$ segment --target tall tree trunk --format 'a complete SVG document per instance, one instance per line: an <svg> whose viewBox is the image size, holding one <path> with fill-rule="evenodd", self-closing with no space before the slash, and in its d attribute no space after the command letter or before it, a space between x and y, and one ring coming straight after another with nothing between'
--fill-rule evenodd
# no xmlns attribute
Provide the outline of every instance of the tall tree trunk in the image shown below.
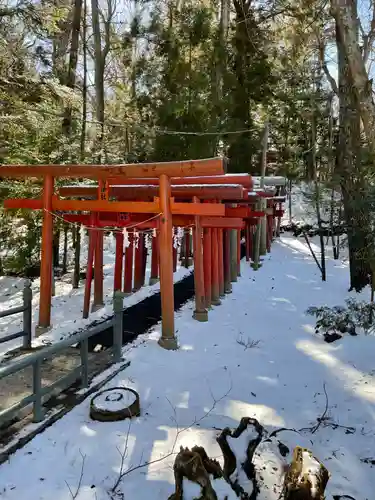
<svg viewBox="0 0 375 500"><path fill-rule="evenodd" d="M316 130L317 126L316 123L316 111L315 104L313 101L312 106L311 134L312 149L311 150L311 158L313 170L313 178L315 190L314 197L315 195L315 206L317 222L319 232L320 250L320 268L322 281L326 281L326 269L325 246L322 223L321 212L321 196L320 181L318 177L317 165L316 156L316 146L317 142L316 137Z"/></svg>
<svg viewBox="0 0 375 500"><path fill-rule="evenodd" d="M223 107L224 79L224 72L227 65L227 51L226 47L227 41L229 22L230 0L220 0L220 18L218 31L218 35L213 54L212 83L211 85L212 91L213 113L212 120L214 128L220 129L223 118ZM213 141L213 149L212 154L216 156L221 138L219 136L216 141Z"/></svg>
<svg viewBox="0 0 375 500"><path fill-rule="evenodd" d="M62 272L64 275L67 271L67 261L68 241L68 226L66 223L64 226L64 238L63 255L62 268Z"/></svg>
<svg viewBox="0 0 375 500"><path fill-rule="evenodd" d="M99 12L98 0L91 0L92 16L92 26L94 42L95 66L95 81L96 103L97 138L97 162L101 163L103 155L104 125L105 99L104 88L104 78L105 62L109 49L109 26L111 14L109 12L109 18L106 22L105 29L106 33L105 40L105 45L102 49L102 39L100 27ZM111 0L108 1L108 9L110 9Z"/></svg>
<svg viewBox="0 0 375 500"><path fill-rule="evenodd" d="M339 24L336 24L336 31L339 71L339 83L338 87L340 107L339 114L339 136L337 152L337 171L340 180L344 209L344 215L347 228L350 270L350 288L359 291L369 283L369 276L371 272L366 255L368 249L367 236L369 228L369 216L364 214L361 200L364 187L363 183L364 179L361 170L360 139L360 108L356 93L354 89L352 75L344 39ZM352 10L352 17L356 17L355 4Z"/></svg>
<svg viewBox="0 0 375 500"><path fill-rule="evenodd" d="M76 227L75 230L75 248L74 246L75 251L74 262L73 283L72 282L73 289L77 289L79 287L80 275L80 265L81 243L81 231L80 227Z"/></svg>
<svg viewBox="0 0 375 500"><path fill-rule="evenodd" d="M54 0L53 3L56 8L60 9L61 17L57 23L58 30L53 37L53 42L52 61L54 74L62 85L66 85L67 76L66 57L68 53L69 42L71 34L72 24L72 12L70 0Z"/></svg>
<svg viewBox="0 0 375 500"><path fill-rule="evenodd" d="M59 255L60 235L60 229L58 228L57 227L54 233L53 244L53 265L54 267L58 267L59 265Z"/></svg>
<svg viewBox="0 0 375 500"><path fill-rule="evenodd" d="M74 89L76 81L76 72L78 59L79 37L82 13L82 0L74 0L71 30L71 43L70 48L68 69L66 79L66 86L72 89ZM63 131L68 137L71 131L72 117L72 109L69 104L65 110L63 122Z"/></svg>
<svg viewBox="0 0 375 500"><path fill-rule="evenodd" d="M265 184L265 179L267 163L268 142L269 138L269 125L268 120L265 125L262 149L261 164L261 173L260 188L264 190ZM259 251L260 255L266 255L267 251L267 215L266 215L259 220L260 228L260 234L261 232L260 241L260 247ZM261 207L261 211L267 212L267 202L265 198L261 198L260 203Z"/></svg>
<svg viewBox="0 0 375 500"><path fill-rule="evenodd" d="M256 23L252 9L251 2L242 0L234 0L234 4L236 12L236 23L234 41L234 64L236 79L237 81L233 91L232 120L237 124L237 128L246 129L251 129L252 124L251 109L251 102L250 98L253 84L250 79L251 67L251 58L254 53L253 31L255 32ZM253 152L252 134L240 134L231 138L231 143L229 148L230 166L232 172L243 171L244 165L249 165Z"/></svg>
<svg viewBox="0 0 375 500"><path fill-rule="evenodd" d="M83 71L82 96L82 119L80 143L80 157L81 163L85 163L86 151L86 132L87 110L87 0L76 0L76 2L81 2L82 32ZM74 260L73 281L72 285L74 289L79 287L81 265L80 267L81 257L81 228L77 226L74 229ZM83 17L82 14L82 4L83 6Z"/></svg>
<svg viewBox="0 0 375 500"><path fill-rule="evenodd" d="M357 0L331 0L331 11L336 23L336 31L340 40L341 49L345 54L352 81L353 89L356 95L358 109L360 113L365 133L371 149L375 153L375 108L372 96L372 85L369 80L364 61L361 52L358 41Z"/></svg>
<svg viewBox="0 0 375 500"><path fill-rule="evenodd" d="M83 164L85 161L86 130L87 114L87 0L81 0L81 5L83 3L82 34L83 65L82 105L82 121L80 139L80 159ZM81 244L81 236L80 227L76 226L74 229L74 266L72 287L75 289L79 288L80 276L80 266Z"/></svg>
<svg viewBox="0 0 375 500"><path fill-rule="evenodd" d="M83 75L82 98L82 122L80 140L80 154L81 162L85 162L85 152L86 136L87 114L87 0L83 0L83 9L82 32L82 38L83 60Z"/></svg>

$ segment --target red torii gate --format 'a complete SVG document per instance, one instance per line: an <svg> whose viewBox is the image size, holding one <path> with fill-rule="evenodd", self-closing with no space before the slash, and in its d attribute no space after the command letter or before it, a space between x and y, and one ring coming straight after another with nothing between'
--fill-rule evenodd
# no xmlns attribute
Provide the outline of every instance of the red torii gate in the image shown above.
<svg viewBox="0 0 375 500"><path fill-rule="evenodd" d="M8 165L0 166L0 177L40 177L44 178L42 199L8 200L4 204L6 208L20 208L43 209L41 284L41 302L39 314L39 327L46 328L50 327L53 217L53 211L62 211L64 220L85 223L94 228L113 226L118 227L127 227L135 222L140 229L158 228L160 251L152 254L152 266L155 270L159 259L161 287L162 317L162 336L159 342L164 348L177 348L177 343L174 334L173 267L175 254L172 249L172 225L193 225L193 234L195 267L196 309L194 315L197 319L206 320L208 306L220 303L219 297L230 287L229 229L237 229L237 269L240 261L240 233L246 224L265 214L255 212L247 206L229 207L222 202L250 205L249 190L253 188L251 176L247 174L223 175L226 160L215 158L206 160L149 164L115 165L64 165L18 166ZM55 177L86 178L99 180L98 186L74 186L61 188L58 193L54 194L54 181ZM122 261L118 257L123 246L120 233L116 247L115 288L121 287ZM97 243L91 242L90 258L88 264L92 263L93 253L102 258L102 238L96 237ZM125 256L127 287L129 286L129 258ZM62 195L89 198L82 200L60 199ZM63 214L70 211L88 212L88 214ZM91 296L85 291L85 309ZM88 275L85 286L92 282ZM132 214L127 218L123 217L124 213ZM117 201L110 201L111 196ZM203 245L201 236L203 230Z"/></svg>
<svg viewBox="0 0 375 500"><path fill-rule="evenodd" d="M159 344L169 350L178 347L174 332L174 307L172 237L172 214L184 213L188 215L225 215L225 206L218 204L179 203L172 201L170 177L190 177L221 174L225 173L225 159L213 158L204 160L192 160L176 162L118 165L0 165L0 178L43 178L42 206L43 212L40 303L39 318L39 328L46 329L50 328L52 277L53 211L125 212L134 213L161 214L159 230L160 231L159 242L161 251L159 256L161 289L162 320L162 335ZM134 178L154 178L159 177L159 197L151 202L133 201L117 202L109 201L108 196L98 200L61 200L54 192L54 178L84 178L100 180L101 187L108 193L108 179L113 178L125 179ZM6 200L4 204L5 208L29 208L40 207L40 200Z"/></svg>
<svg viewBox="0 0 375 500"><path fill-rule="evenodd" d="M204 273L199 271L201 264L202 250L194 251L196 295L196 308L194 318L202 320L207 320L207 311L198 298L205 295L207 306L211 306L211 294L213 304L220 304L219 296L224 295L225 288L224 283L223 229L235 229L239 232L243 226L242 218L238 217L225 207L225 217L194 217L187 215L173 215L173 226L194 226L198 224L200 229L194 229L194 235L203 229L204 233L203 245L206 264L205 281L205 290L200 288L199 276ZM217 202L226 199L235 198L244 199L248 197L247 191L242 185L234 184L190 184L188 185L171 185L171 194L183 199L193 199L194 202L213 199ZM124 218L119 214L112 214L106 213L103 220L100 215L96 218L95 225L103 227L110 226L126 228L137 222L137 229L158 229L158 221L154 218L149 219L149 214L128 217ZM141 200L148 199L156 194L157 185L118 185L108 187L109 194L119 200ZM98 186L76 185L59 188L59 195L69 197L97 198L100 192ZM115 289L121 289L122 275L122 259L123 235L117 231L116 238ZM143 239L136 249L134 283L144 282L144 271L142 253ZM123 290L126 294L131 292L132 275L131 264L133 250L131 246L125 253L125 281ZM89 274L86 284L84 318L88 316L91 275L92 271L91 252L87 268ZM153 239L152 259L151 268L151 279L157 279L157 256L158 250L157 239ZM63 215L64 219L70 222L80 222L88 225L91 219L90 215ZM238 180L246 185L250 185L250 175L231 176L231 180ZM217 244L210 245L211 235ZM174 250L173 254L175 267L177 254ZM202 244L194 238L195 246ZM186 252L188 256L189 246L188 242ZM229 176L220 176L227 180ZM211 256L213 261L211 267ZM208 292L212 289L212 294Z"/></svg>

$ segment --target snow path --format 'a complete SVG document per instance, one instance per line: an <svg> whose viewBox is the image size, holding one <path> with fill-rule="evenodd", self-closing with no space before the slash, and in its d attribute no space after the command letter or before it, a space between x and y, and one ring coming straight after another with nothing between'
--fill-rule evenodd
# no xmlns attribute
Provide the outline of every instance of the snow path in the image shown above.
<svg viewBox="0 0 375 500"><path fill-rule="evenodd" d="M273 247L262 268L256 273L242 261L242 277L233 287L233 293L211 312L208 323L198 323L191 319L193 303L189 301L177 315L176 325L181 347L177 352L164 351L155 343L160 334L160 325L135 343L125 356L132 362L131 366L114 379L107 387L126 385L139 391L143 416L131 422L103 423L90 421L88 416L89 400L83 403L10 458L9 462L0 467L0 500L68 500L72 498L67 485L75 492L81 472L82 453L85 457L82 484L76 500L108 500L107 492L116 481L121 461L121 454L127 441L127 452L124 464L125 469L167 455L183 446L203 445L211 457L221 458L219 448L215 441L218 427L237 426L242 416L255 416L270 431L283 426L297 429L314 425L325 409L324 382L329 396L329 415L337 424L356 427L355 434L346 434L344 429L321 426L315 435L308 434L314 455L325 463L331 474L326 500L332 500L332 495L348 494L359 500L374 499L375 479L371 466L360 459L375 458L375 393L373 337L348 337L334 344L326 344L314 334L313 319L303 314L308 306L322 304L333 305L342 303L347 295L347 267L329 260L327 284L320 281L319 272L303 242L284 236ZM164 460L136 470L125 477L121 484L123 496L113 497L137 500L166 500L173 491L173 454ZM258 500L277 500L280 477L266 476L270 489L258 496ZM259 341L258 346L246 349L237 342L241 339ZM213 405L213 399L219 400L210 413L196 424ZM176 431L190 427L179 434L176 445Z"/></svg>

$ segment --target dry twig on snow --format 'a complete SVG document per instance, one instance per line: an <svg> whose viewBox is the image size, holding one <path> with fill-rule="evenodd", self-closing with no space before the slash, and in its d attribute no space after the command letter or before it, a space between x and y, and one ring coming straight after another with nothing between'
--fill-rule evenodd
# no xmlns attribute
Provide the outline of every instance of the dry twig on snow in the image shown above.
<svg viewBox="0 0 375 500"><path fill-rule="evenodd" d="M299 432L305 431L309 431L313 434L315 434L323 422L327 420L327 414L329 406L329 402L328 395L326 389L326 384L324 381L323 388L325 394L326 402L325 409L322 415L320 415L322 416L317 418L317 424L310 428L303 428L299 429Z"/></svg>
<svg viewBox="0 0 375 500"><path fill-rule="evenodd" d="M72 500L74 500L77 498L81 488L83 479L85 462L86 456L79 449L79 452L82 458L82 462L80 475L78 484L75 493L73 493L72 489L67 481L65 481L66 484L71 496Z"/></svg>
<svg viewBox="0 0 375 500"><path fill-rule="evenodd" d="M180 435L199 423L205 419L215 408L219 402L220 402L228 396L232 389L232 380L228 391L218 399L213 396L212 391L210 391L213 399L213 403L209 410L204 415L198 419L196 419L188 426L180 429L177 421L176 410L167 398L167 400L172 408L175 416L171 418L175 423L177 429L174 441L171 450L166 455L154 460L139 463L138 465L127 468L129 469L124 470L124 464L127 453L127 446L130 430L130 422L127 433L124 450L121 454L121 461L119 474L113 486L110 491L110 494L118 494L118 488L123 478L135 471L148 466L161 462L175 454L175 451L178 439Z"/></svg>
<svg viewBox="0 0 375 500"><path fill-rule="evenodd" d="M239 345L243 346L245 350L258 347L261 341L259 340L253 340L249 338L245 341L242 336L241 334L240 336L236 341Z"/></svg>

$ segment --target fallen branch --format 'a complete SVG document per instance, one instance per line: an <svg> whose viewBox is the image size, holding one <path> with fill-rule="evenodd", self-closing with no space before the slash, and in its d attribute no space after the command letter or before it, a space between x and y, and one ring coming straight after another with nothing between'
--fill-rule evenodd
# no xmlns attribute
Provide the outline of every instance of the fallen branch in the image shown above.
<svg viewBox="0 0 375 500"><path fill-rule="evenodd" d="M328 411L329 404L328 395L326 389L326 385L324 382L323 387L323 389L325 394L326 402L325 409L322 415L320 415L322 416L317 418L317 424L310 428L303 428L299 429L299 432L308 431L309 431L313 434L315 434L323 422L327 420L326 416Z"/></svg>
<svg viewBox="0 0 375 500"><path fill-rule="evenodd" d="M119 474L117 479L114 485L111 490L114 493L117 489L121 481L124 468L125 459L126 459L128 451L128 443L130 432L131 424L132 420L130 418L129 420L129 424L126 436L124 448L123 452L120 451L118 447L117 448L118 451L121 457L121 460Z"/></svg>
<svg viewBox="0 0 375 500"><path fill-rule="evenodd" d="M309 248L310 252L320 271L322 274L323 270L322 267L318 260L312 247L308 237L305 231L303 230L302 229L302 233Z"/></svg>
<svg viewBox="0 0 375 500"><path fill-rule="evenodd" d="M313 428L312 433L312 434L316 433L319 428L324 420L326 416L328 411L328 407L329 403L328 396L326 389L326 385L324 382L323 387L323 389L325 394L326 400L326 404L325 409L322 415L318 420L317 418L317 423L315 427Z"/></svg>
<svg viewBox="0 0 375 500"><path fill-rule="evenodd" d="M243 346L245 351L248 349L255 348L259 346L260 342L260 340L253 340L249 338L248 338L246 342L241 335L236 341L239 345Z"/></svg>

